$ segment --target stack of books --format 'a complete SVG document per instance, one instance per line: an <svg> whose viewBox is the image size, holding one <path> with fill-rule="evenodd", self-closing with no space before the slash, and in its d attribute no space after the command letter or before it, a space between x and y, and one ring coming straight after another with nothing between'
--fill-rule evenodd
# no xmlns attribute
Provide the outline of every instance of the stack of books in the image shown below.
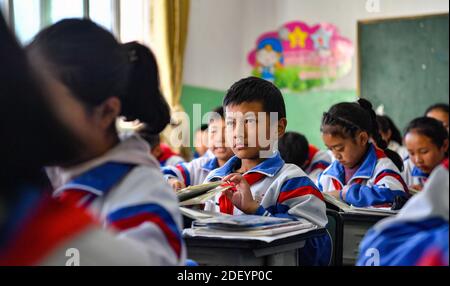
<svg viewBox="0 0 450 286"><path fill-rule="evenodd" d="M200 219L193 222L192 228L184 230L184 235L190 237L205 237L227 239L256 240L270 242L275 240L292 236L307 232L317 228L316 226L310 223L283 218L267 217L250 215L228 216L222 215L204 219Z"/></svg>

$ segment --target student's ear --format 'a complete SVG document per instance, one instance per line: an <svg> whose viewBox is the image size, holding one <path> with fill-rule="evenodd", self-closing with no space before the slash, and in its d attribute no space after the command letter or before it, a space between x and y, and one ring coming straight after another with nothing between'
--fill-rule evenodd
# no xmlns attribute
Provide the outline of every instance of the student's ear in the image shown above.
<svg viewBox="0 0 450 286"><path fill-rule="evenodd" d="M100 105L101 106L96 107L95 112L96 119L98 123L98 125L101 129L105 130L110 128L112 124L115 124L115 122L121 111L121 102L119 98L117 97L111 97L107 99Z"/></svg>
<svg viewBox="0 0 450 286"><path fill-rule="evenodd" d="M370 139L370 138L369 134L366 132L360 132L358 136L359 139L359 143L360 142L362 146L367 145Z"/></svg>
<svg viewBox="0 0 450 286"><path fill-rule="evenodd" d="M286 131L287 125L287 119L285 118L283 118L278 121L278 138L280 138L284 136Z"/></svg>
<svg viewBox="0 0 450 286"><path fill-rule="evenodd" d="M443 143L443 144L442 148L445 153L447 153L449 149L449 139L446 139Z"/></svg>

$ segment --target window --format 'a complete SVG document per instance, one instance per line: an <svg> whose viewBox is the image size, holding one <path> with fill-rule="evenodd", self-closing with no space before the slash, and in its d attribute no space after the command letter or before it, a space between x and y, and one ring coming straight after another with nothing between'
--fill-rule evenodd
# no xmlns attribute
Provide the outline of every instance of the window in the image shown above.
<svg viewBox="0 0 450 286"><path fill-rule="evenodd" d="M0 0L0 6L19 40L25 45L43 28L54 23L66 18L89 18L113 33L124 42L135 41L139 41L144 42L149 40L149 29L145 22L148 17L151 0L128 0L124 1L118 0ZM7 18L11 15L11 19Z"/></svg>
<svg viewBox="0 0 450 286"><path fill-rule="evenodd" d="M12 17L13 25L16 34L18 38L21 42L25 44L30 41L39 30L41 26L41 5L40 0L14 0L12 3L14 8L13 9Z"/></svg>
<svg viewBox="0 0 450 286"><path fill-rule="evenodd" d="M110 31L113 31L113 23L114 9L113 4L111 0L94 0L89 2L89 15L90 19L91 19L97 23Z"/></svg>
<svg viewBox="0 0 450 286"><path fill-rule="evenodd" d="M58 0L50 0L50 5L49 9L50 13L50 24L55 23L63 19L68 18L84 18L84 2L86 1L80 0L68 0L64 1ZM90 2L96 2L96 0Z"/></svg>

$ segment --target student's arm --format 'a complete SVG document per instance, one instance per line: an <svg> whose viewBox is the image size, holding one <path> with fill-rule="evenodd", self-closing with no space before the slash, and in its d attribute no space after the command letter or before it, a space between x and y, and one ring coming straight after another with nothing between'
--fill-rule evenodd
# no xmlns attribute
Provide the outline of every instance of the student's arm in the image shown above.
<svg viewBox="0 0 450 286"><path fill-rule="evenodd" d="M325 226L327 222L326 212L326 208L322 194L308 177L301 177L288 180L284 183L279 191L279 195L270 192L275 192L278 190L271 190L264 196L273 196L278 198L274 200L273 205L266 208L258 202L254 201L250 188L240 175L233 175L224 178L224 181L231 181L237 184L237 192L228 192L227 194L235 206L245 213L250 214L254 214L264 216L270 216L293 219L295 220L300 218L305 219L321 227Z"/></svg>
<svg viewBox="0 0 450 286"><path fill-rule="evenodd" d="M366 207L393 203L396 196L407 197L408 189L403 179L399 173L393 170L386 169L377 174L375 178L372 186L368 185L354 184L344 187L341 193L341 199L356 207Z"/></svg>
<svg viewBox="0 0 450 286"><path fill-rule="evenodd" d="M194 168L194 164L192 162L190 163L181 163L175 166L169 166L162 168L162 171L164 175L164 178L168 181L172 179L175 179L184 184L184 186L191 186L195 180L194 176L195 174Z"/></svg>
<svg viewBox="0 0 450 286"><path fill-rule="evenodd" d="M299 177L295 178L292 178L283 183L279 192L278 198L275 204L265 209L261 206L257 214L268 215L278 217L287 217L295 219L302 218L319 226L324 227L327 223L326 210L326 206L322 195L314 183L307 177Z"/></svg>

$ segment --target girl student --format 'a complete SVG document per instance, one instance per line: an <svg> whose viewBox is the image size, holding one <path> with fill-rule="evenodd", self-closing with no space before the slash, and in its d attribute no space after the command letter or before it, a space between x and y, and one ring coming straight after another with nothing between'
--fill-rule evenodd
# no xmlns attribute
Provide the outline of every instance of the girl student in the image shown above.
<svg viewBox="0 0 450 286"><path fill-rule="evenodd" d="M119 115L132 122L137 119L146 124L154 134L159 134L170 121L169 107L160 93L156 60L150 50L137 43L120 44L110 33L89 20L70 19L59 22L41 31L27 48L28 55L33 65L38 67L48 83L59 92L52 98L53 103L64 116L64 121L76 131L83 142L81 150L75 160L65 162L58 167L50 168L51 180L56 190L54 196L62 201L71 203L88 210L107 227L118 231L120 238L133 240L141 246L143 252L147 254L152 265L184 265L185 250L180 231L182 224L176 197L165 182L161 173L159 164L154 157L150 156L150 146L136 134L126 138L119 138L115 123ZM60 103L65 98L68 102Z"/></svg>
<svg viewBox="0 0 450 286"><path fill-rule="evenodd" d="M102 229L86 211L69 204L59 202L51 197L51 188L43 170L44 165L70 160L76 156L77 137L59 121L54 110L50 106L46 96L50 91L39 81L27 62L25 53L20 48L0 14L0 89L0 113L3 117L0 126L0 132L3 136L0 142L0 155L3 164L0 168L0 266L27 266L42 265L53 266L76 265L90 266L99 265L148 265L148 259L142 252L138 244L132 241L119 240L115 235Z"/></svg>
<svg viewBox="0 0 450 286"><path fill-rule="evenodd" d="M420 191L423 187L429 176L435 168L441 164L444 159L448 158L448 145L449 147L448 132L442 123L434 118L423 117L413 120L407 127L405 135L405 143L410 157L406 159L404 163L405 164L403 176L409 188L413 190Z"/></svg>
<svg viewBox="0 0 450 286"><path fill-rule="evenodd" d="M323 117L321 129L323 141L332 152L336 159L321 175L318 180L320 190L357 207L384 206L393 204L397 197L406 198L408 189L400 174L399 169L396 165L400 158L396 153L387 149L387 144L382 139L379 133L375 113L370 102L362 98L356 103L340 103L333 106ZM371 138L376 144L371 144Z"/></svg>

